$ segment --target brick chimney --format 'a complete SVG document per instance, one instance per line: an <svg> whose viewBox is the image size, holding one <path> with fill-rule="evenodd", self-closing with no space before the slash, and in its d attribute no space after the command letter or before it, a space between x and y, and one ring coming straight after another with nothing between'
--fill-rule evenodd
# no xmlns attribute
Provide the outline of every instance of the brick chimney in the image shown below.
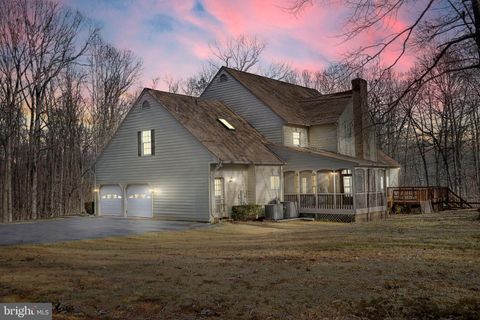
<svg viewBox="0 0 480 320"><path fill-rule="evenodd" d="M367 81L360 78L356 78L352 80L353 117L355 144L355 156L359 158L376 161L377 157L375 135L375 127L368 111Z"/></svg>

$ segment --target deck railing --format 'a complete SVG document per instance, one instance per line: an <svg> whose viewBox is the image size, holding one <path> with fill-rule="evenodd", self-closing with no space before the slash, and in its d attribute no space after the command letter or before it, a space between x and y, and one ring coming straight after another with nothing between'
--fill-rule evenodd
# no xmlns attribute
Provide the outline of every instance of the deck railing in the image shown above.
<svg viewBox="0 0 480 320"><path fill-rule="evenodd" d="M425 201L431 201L432 204L454 208L472 208L472 204L467 201L447 187L393 187L388 189L389 207L393 206L393 204L408 205L417 205Z"/></svg>

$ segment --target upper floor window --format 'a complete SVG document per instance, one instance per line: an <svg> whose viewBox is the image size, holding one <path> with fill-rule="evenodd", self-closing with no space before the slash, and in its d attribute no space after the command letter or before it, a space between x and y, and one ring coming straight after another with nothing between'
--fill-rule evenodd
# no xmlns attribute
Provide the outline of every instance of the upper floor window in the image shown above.
<svg viewBox="0 0 480 320"><path fill-rule="evenodd" d="M293 132L292 138L293 138L292 144L295 146L300 146L301 142L301 133L299 132Z"/></svg>
<svg viewBox="0 0 480 320"><path fill-rule="evenodd" d="M138 134L138 156L150 156L155 154L154 130L146 130L144 131L139 131Z"/></svg>

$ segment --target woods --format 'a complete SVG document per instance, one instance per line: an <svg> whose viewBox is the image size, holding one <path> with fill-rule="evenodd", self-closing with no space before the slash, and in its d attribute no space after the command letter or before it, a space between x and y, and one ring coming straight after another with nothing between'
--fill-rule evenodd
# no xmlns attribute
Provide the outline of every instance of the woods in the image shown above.
<svg viewBox="0 0 480 320"><path fill-rule="evenodd" d="M83 212L85 201L91 201L92 193L91 187L93 178L91 167L95 157L114 132L130 103L127 93L139 75L141 63L131 52L118 50L103 41L98 30L80 13L51 1L1 0L0 5L0 94L0 145L2 221L44 218Z"/></svg>

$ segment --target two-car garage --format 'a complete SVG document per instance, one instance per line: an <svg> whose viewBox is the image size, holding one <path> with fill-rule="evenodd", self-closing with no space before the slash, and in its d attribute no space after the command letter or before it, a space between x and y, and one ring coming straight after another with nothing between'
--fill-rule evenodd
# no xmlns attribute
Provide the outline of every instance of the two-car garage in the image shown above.
<svg viewBox="0 0 480 320"><path fill-rule="evenodd" d="M126 213L127 217L152 217L152 192L148 185L130 185L126 186L125 199L122 187L118 185L103 185L99 191L99 202L100 214L106 216L116 216L123 217L123 207L126 206Z"/></svg>

